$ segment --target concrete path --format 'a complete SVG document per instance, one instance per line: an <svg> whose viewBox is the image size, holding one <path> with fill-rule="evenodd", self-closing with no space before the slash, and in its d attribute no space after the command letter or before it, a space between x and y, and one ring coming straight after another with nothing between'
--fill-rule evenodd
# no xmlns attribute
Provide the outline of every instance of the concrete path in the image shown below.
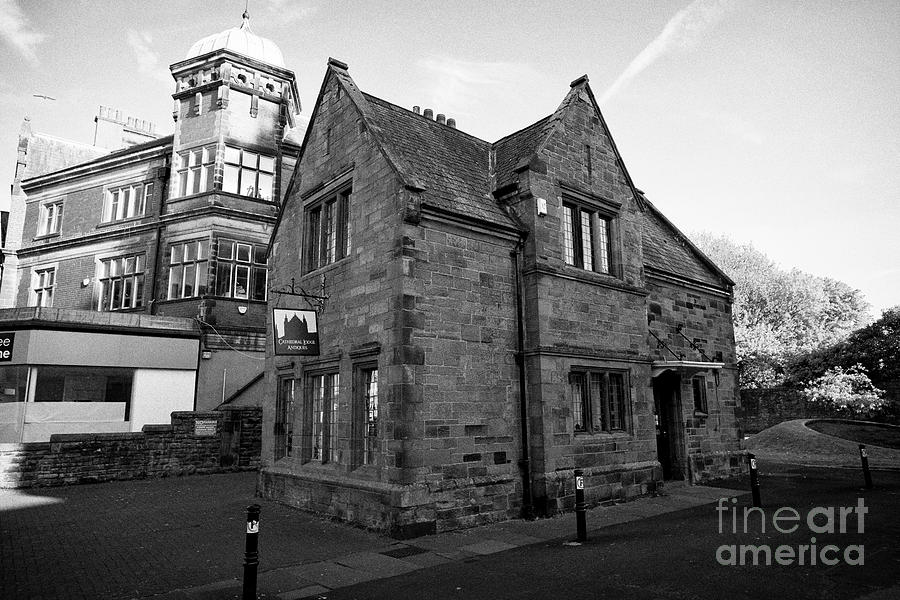
<svg viewBox="0 0 900 600"><path fill-rule="evenodd" d="M241 473L42 489L0 490L0 594L5 599L116 599L200 600L240 598L246 505L261 504L260 535L259 598L285 600L316 597L336 589L544 542L576 537L574 514L528 522L519 520L399 542L384 536L254 498L255 474ZM713 502L719 498L739 495L745 492L697 486L668 488L661 496L589 510L588 529L598 529Z"/></svg>
<svg viewBox="0 0 900 600"><path fill-rule="evenodd" d="M745 441L745 447L763 461L814 466L861 468L858 443L818 432L806 426L810 419L798 419L783 422L752 436ZM900 450L870 445L867 447L870 469L900 469Z"/></svg>

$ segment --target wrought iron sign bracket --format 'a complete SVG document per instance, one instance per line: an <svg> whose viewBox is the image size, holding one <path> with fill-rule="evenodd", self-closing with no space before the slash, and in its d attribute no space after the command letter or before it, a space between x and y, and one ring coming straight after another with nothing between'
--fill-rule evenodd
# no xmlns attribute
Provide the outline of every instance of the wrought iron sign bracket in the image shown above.
<svg viewBox="0 0 900 600"><path fill-rule="evenodd" d="M310 294L303 288L296 285L295 278L291 278L290 286L285 286L280 289L271 288L270 292L275 294L299 297L303 298L311 308L321 310L330 296L324 293L326 282L323 275L319 294Z"/></svg>

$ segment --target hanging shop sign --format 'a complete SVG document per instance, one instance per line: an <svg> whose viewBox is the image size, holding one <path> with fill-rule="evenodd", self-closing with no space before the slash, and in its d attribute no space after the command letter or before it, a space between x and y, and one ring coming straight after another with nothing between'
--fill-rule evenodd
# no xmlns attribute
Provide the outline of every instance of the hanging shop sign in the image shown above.
<svg viewBox="0 0 900 600"><path fill-rule="evenodd" d="M275 308L273 312L274 336L274 349L276 355L319 355L319 342L316 312L311 310L279 309Z"/></svg>

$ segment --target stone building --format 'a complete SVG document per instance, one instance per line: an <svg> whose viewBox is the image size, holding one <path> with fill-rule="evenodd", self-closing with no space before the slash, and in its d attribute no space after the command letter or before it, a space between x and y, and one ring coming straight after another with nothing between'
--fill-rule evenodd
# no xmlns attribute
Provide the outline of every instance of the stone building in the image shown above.
<svg viewBox="0 0 900 600"><path fill-rule="evenodd" d="M281 51L270 41L251 32L246 12L241 25L199 40L170 68L174 81L174 134L160 137L150 124L101 106L93 146L85 146L33 132L28 122L21 131L0 297L4 306L64 309L51 317L52 327L134 335L159 328L145 318L150 315L174 328L173 335L200 337L199 366L189 396L194 402L177 410L210 410L224 401L261 404L265 316L268 285L265 254L285 183L290 179L299 148L290 135L301 106L294 73L286 68ZM28 329L34 319L17 320L13 312L1 318L5 332ZM3 398L3 402L32 402L34 394L25 397ZM35 366L28 372L40 385L41 369ZM91 313L121 313L104 321Z"/></svg>
<svg viewBox="0 0 900 600"><path fill-rule="evenodd" d="M737 398L733 329L731 324L732 282L654 207L632 182L585 77L576 79L555 113L492 144L465 133L442 114L400 107L358 90L344 63L331 59L270 244L269 337L275 308L315 313L319 354L283 355L269 345L260 490L264 496L406 536L469 526L522 514L550 514L574 506L574 469L583 469L588 501L627 498L654 490L666 480L699 481L740 470L740 441L734 414Z"/></svg>

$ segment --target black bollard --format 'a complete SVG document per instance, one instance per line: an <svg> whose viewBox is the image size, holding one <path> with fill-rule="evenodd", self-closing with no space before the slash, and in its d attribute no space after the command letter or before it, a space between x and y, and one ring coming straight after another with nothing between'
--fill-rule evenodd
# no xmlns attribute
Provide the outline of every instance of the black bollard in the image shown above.
<svg viewBox="0 0 900 600"><path fill-rule="evenodd" d="M247 520L246 539L244 563L244 574L242 600L256 600L257 572L259 562L258 557L258 540L259 526L260 506L256 504L247 507Z"/></svg>
<svg viewBox="0 0 900 600"><path fill-rule="evenodd" d="M873 484L869 468L867 452L865 444L859 444L859 448L865 482L866 489L872 489Z"/></svg>
<svg viewBox="0 0 900 600"><path fill-rule="evenodd" d="M748 453L748 458L750 474L750 481L754 507L761 507L760 493L760 489L758 475L758 468L756 459L754 454Z"/></svg>
<svg viewBox="0 0 900 600"><path fill-rule="evenodd" d="M579 469L574 469L575 481L575 507L577 527L577 541L582 542L587 541L586 520L586 515L584 495L584 480L583 471Z"/></svg>

